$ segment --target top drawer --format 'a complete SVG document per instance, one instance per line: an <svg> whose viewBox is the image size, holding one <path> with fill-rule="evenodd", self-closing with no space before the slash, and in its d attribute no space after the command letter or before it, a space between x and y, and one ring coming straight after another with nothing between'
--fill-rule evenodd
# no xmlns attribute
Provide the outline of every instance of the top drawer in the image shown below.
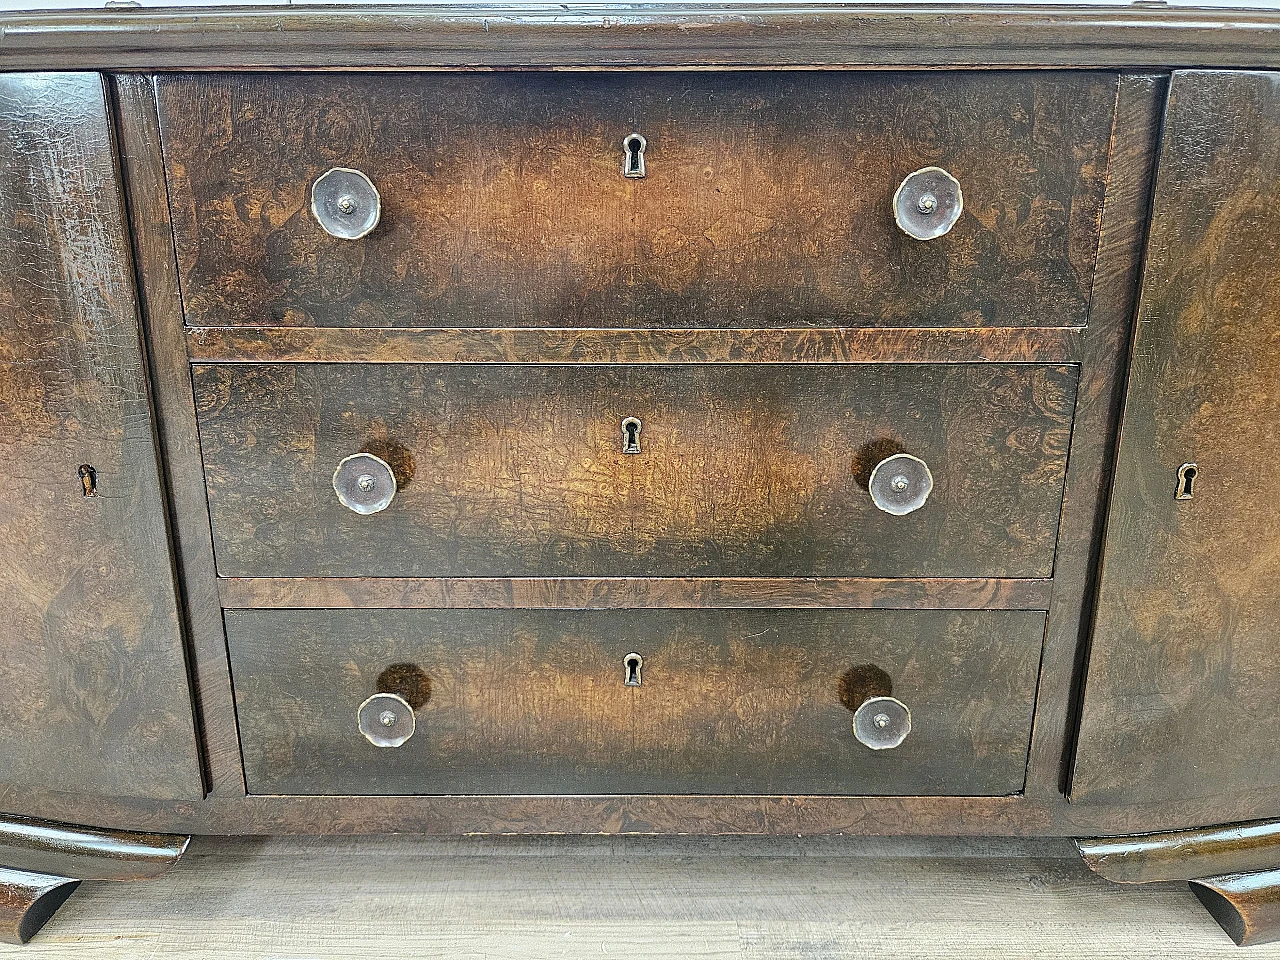
<svg viewBox="0 0 1280 960"><path fill-rule="evenodd" d="M159 105L186 315L192 325L732 327L816 325L953 326L1083 325L1095 259L1117 82L1115 74L1030 72L882 74L842 72L646 73L201 75L159 77ZM906 175L930 165L946 169L960 184L963 208L953 230L935 240L913 240L894 223L894 195ZM335 166L365 173L380 196L380 220L361 240L328 235L312 211L313 182ZM644 178L624 176L625 142L633 133L645 137Z"/></svg>

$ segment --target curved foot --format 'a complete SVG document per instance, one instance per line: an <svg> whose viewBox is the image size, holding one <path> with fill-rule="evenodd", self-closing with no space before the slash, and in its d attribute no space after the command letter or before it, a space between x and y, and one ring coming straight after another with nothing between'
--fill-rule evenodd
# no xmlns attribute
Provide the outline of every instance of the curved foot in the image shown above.
<svg viewBox="0 0 1280 960"><path fill-rule="evenodd" d="M1189 881L1191 890L1214 918L1238 945L1245 946L1280 941L1280 869L1256 873L1235 874Z"/></svg>
<svg viewBox="0 0 1280 960"><path fill-rule="evenodd" d="M0 868L0 940L11 943L26 943L37 933L80 884L79 880L22 871Z"/></svg>
<svg viewBox="0 0 1280 960"><path fill-rule="evenodd" d="M1144 883L1185 879L1195 895L1224 930L1241 946L1280 941L1280 838L1280 821L1268 821L1192 830L1125 837L1077 840L1076 844L1088 866L1099 875L1115 883Z"/></svg>
<svg viewBox="0 0 1280 960"><path fill-rule="evenodd" d="M23 944L32 938L85 879L129 880L156 877L170 868L185 851L190 837L113 831L0 815L0 906L0 941Z"/></svg>

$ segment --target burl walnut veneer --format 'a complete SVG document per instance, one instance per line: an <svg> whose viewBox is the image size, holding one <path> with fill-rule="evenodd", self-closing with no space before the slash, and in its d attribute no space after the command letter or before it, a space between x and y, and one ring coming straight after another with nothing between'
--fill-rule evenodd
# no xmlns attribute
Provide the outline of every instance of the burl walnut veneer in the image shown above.
<svg viewBox="0 0 1280 960"><path fill-rule="evenodd" d="M0 814L0 937L27 940L82 880L154 877L178 858L189 834L352 833L998 834L1075 836L1090 867L1118 882L1185 879L1238 943L1280 937L1280 230L1280 12L1136 7L772 7L399 7L13 14L0 35Z"/></svg>

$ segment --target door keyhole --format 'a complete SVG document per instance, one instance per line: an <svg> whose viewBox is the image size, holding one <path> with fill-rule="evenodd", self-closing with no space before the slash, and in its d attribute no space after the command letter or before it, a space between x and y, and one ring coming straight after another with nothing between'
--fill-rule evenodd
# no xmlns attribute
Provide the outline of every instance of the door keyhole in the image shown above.
<svg viewBox="0 0 1280 960"><path fill-rule="evenodd" d="M623 449L623 454L641 454L640 437L642 423L638 418L628 417L622 421Z"/></svg>
<svg viewBox="0 0 1280 960"><path fill-rule="evenodd" d="M623 173L626 178L644 178L646 174L644 153L647 146L647 141L643 136L634 132L623 141L624 151Z"/></svg>
<svg viewBox="0 0 1280 960"><path fill-rule="evenodd" d="M1193 485L1199 470L1195 463L1185 463L1178 469L1178 481L1175 499L1182 500L1189 500L1193 498Z"/></svg>
<svg viewBox="0 0 1280 960"><path fill-rule="evenodd" d="M642 685L642 674L643 658L637 653L629 653L624 659L624 686L638 687Z"/></svg>

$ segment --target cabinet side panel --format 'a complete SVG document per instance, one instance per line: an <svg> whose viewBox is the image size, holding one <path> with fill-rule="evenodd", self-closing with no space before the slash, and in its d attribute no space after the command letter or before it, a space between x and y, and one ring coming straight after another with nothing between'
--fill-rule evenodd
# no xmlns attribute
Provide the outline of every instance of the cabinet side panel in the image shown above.
<svg viewBox="0 0 1280 960"><path fill-rule="evenodd" d="M1280 235L1273 200L1280 183L1280 74L1192 71L1175 74L1170 92L1141 303L1108 528L1072 794L1076 801L1141 803L1239 794L1280 785L1280 695L1280 426ZM1272 802L1251 812L1260 816L1280 812L1280 791L1271 792ZM1182 475L1192 470L1190 498L1178 499Z"/></svg>
<svg viewBox="0 0 1280 960"><path fill-rule="evenodd" d="M189 799L201 796L201 782L161 484L103 82L96 74L0 75L0 490L0 753L0 807L9 792L43 788L101 796Z"/></svg>

